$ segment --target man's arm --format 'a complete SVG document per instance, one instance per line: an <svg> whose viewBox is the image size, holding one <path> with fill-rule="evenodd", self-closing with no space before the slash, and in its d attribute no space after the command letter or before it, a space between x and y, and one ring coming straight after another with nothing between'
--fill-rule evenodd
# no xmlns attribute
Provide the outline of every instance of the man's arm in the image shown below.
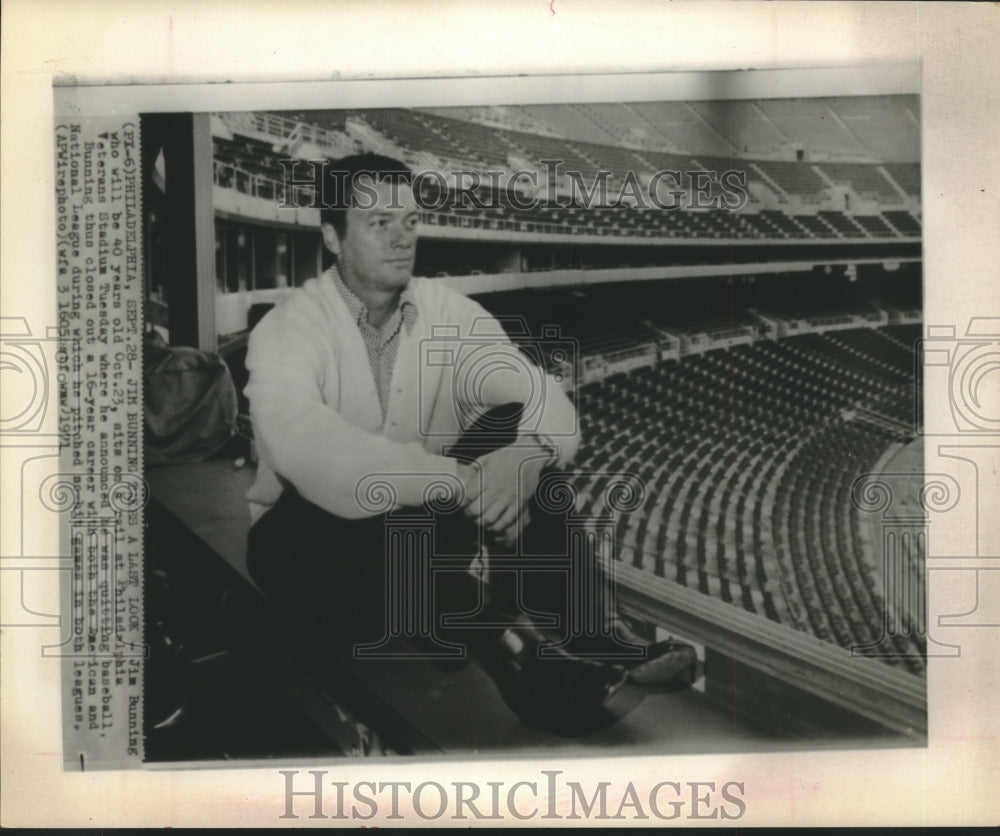
<svg viewBox="0 0 1000 836"><path fill-rule="evenodd" d="M305 499L343 518L359 518L376 514L358 502L356 491L363 478L383 474L407 474L406 478L394 480L398 505L420 505L426 488L445 474L456 476L455 460L429 453L417 442L398 443L363 430L349 423L323 400L324 376L330 372L323 356L329 349L319 331L321 325L286 308L273 311L257 325L250 337L247 358L249 381L246 389L255 436L261 458L280 476L291 482Z"/></svg>

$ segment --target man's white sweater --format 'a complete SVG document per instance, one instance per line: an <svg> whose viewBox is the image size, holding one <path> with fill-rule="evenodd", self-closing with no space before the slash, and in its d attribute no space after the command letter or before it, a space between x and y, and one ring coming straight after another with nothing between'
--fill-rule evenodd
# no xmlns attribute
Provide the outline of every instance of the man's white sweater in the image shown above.
<svg viewBox="0 0 1000 836"><path fill-rule="evenodd" d="M433 280L413 278L409 286L418 311L412 332L401 331L384 422L363 338L334 283L332 270L296 289L261 320L250 335L246 365L250 375L246 390L259 458L257 479L247 496L253 521L275 503L288 482L306 499L339 516L358 519L390 509L379 502L386 484L394 495L391 507L420 505L437 484L457 485L456 460L441 455L486 409L512 402L524 403L522 432L536 434L557 447L560 466L572 461L580 441L574 406L555 380L538 369L508 340L500 323L479 304Z"/></svg>

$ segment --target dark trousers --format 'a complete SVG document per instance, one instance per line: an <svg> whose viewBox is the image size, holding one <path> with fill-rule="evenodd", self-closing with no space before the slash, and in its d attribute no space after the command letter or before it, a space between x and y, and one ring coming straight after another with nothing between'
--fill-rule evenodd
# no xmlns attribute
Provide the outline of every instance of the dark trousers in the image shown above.
<svg viewBox="0 0 1000 836"><path fill-rule="evenodd" d="M427 655L444 658L491 645L519 614L530 613L535 623L565 635L570 629L569 595L568 566L567 509L555 510L534 500L529 505L531 522L523 532L521 555L488 545L490 582L486 587L468 569L478 554L483 535L462 510L411 508L363 519L343 519L314 505L289 485L276 504L250 528L247 566L256 584L275 605L287 611L295 623L308 625L357 652L395 654L405 645ZM490 412L447 453L466 462L514 441L520 417L520 404ZM528 571L522 569L529 558L536 565ZM417 551L432 560L414 559ZM403 644L386 640L402 636Z"/></svg>

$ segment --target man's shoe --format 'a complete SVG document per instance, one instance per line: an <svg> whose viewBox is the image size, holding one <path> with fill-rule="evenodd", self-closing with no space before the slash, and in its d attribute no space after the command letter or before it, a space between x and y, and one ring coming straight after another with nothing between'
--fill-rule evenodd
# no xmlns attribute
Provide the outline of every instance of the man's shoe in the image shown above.
<svg viewBox="0 0 1000 836"><path fill-rule="evenodd" d="M606 725L610 715L604 706L627 680L627 671L622 667L574 657L563 651L555 651L543 656L539 656L539 647L547 641L532 626L521 625L507 629L501 637L498 655L490 671L504 700L525 724L565 736L581 736Z"/></svg>
<svg viewBox="0 0 1000 836"><path fill-rule="evenodd" d="M679 688L693 685L697 677L697 655L694 647L686 643L668 639L646 645L646 660L633 665L628 666L628 676L634 683L647 685L654 684L664 685L669 684L677 685Z"/></svg>
<svg viewBox="0 0 1000 836"><path fill-rule="evenodd" d="M671 639L651 642L638 635L626 618L616 613L611 617L604 635L574 637L566 646L567 651L587 659L600 659L607 663L622 666L627 670L629 679L637 684L649 685L654 684L662 685L671 684L680 687L690 686L696 680L697 656L694 647L689 644Z"/></svg>

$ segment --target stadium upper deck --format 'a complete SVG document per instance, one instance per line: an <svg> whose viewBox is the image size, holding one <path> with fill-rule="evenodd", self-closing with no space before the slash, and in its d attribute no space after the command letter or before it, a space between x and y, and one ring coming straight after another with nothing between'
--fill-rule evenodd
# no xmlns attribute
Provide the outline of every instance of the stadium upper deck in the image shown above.
<svg viewBox="0 0 1000 836"><path fill-rule="evenodd" d="M428 112L399 109L294 113L295 119L273 114L224 114L215 122L215 184L273 202L286 199L285 171L279 163L281 158L321 159L365 149L402 157L418 171L475 172L480 184L462 194L462 186L475 186L475 180L424 179L424 222L433 226L514 232L642 238L774 240L909 238L919 236L919 164L904 162L882 165L872 162L814 162L691 155L594 143L494 127ZM515 171L529 172L538 186L533 192L521 191L526 179L516 183L516 194L497 177L491 181L479 173L494 171L508 177ZM558 181L550 187L545 178L554 171L546 161L559 160ZM633 176L639 191L622 192L619 184ZM615 204L620 196L638 205L623 213ZM728 189L723 172L735 171L734 189ZM660 178L657 187L649 186L656 172L676 172ZM604 171L609 173L604 189L596 188ZM561 106L561 112L581 113L576 107Z"/></svg>

